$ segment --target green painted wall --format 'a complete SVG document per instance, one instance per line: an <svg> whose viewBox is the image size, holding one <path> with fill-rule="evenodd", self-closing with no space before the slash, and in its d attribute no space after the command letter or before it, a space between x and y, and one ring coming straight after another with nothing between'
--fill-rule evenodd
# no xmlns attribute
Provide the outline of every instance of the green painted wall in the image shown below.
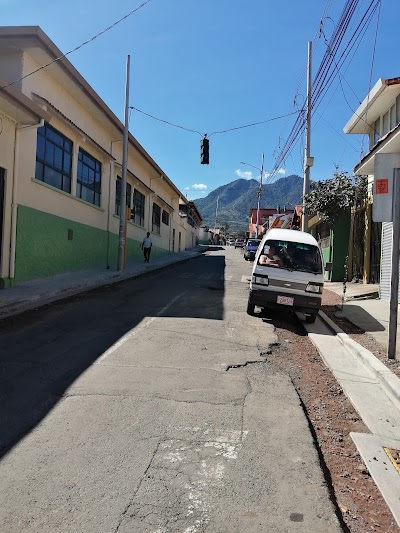
<svg viewBox="0 0 400 533"><path fill-rule="evenodd" d="M118 235L83 224L78 223L24 206L18 206L16 251L15 278L14 282L18 284L25 281L42 278L62 273L97 268L115 268L117 264ZM142 261L143 255L139 241L128 239L127 248L127 261ZM168 254L168 250L153 247L152 257ZM68 239L68 229L73 231L72 241ZM7 285L6 280L3 285Z"/></svg>
<svg viewBox="0 0 400 533"><path fill-rule="evenodd" d="M336 223L333 225L331 238L332 256L332 274L331 281L343 281L345 274L345 260L348 253L350 226L350 213L343 212L340 216Z"/></svg>
<svg viewBox="0 0 400 533"><path fill-rule="evenodd" d="M331 248L329 245L328 247L322 248L322 253L323 259L325 266L331 259ZM330 280L331 276L331 272L327 271L325 271L324 278L326 280ZM330 238L330 240L329 243L331 240Z"/></svg>

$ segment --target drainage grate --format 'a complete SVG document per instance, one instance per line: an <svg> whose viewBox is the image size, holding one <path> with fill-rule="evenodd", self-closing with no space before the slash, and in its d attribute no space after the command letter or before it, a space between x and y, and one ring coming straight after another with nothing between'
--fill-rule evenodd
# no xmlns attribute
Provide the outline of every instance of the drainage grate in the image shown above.
<svg viewBox="0 0 400 533"><path fill-rule="evenodd" d="M396 469L399 474L400 474L400 451L398 450L393 449L384 447L384 450L388 456L393 465Z"/></svg>

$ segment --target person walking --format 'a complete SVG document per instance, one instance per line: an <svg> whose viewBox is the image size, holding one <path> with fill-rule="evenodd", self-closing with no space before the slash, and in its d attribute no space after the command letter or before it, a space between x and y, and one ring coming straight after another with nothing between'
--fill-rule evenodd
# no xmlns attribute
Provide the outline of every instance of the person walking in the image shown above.
<svg viewBox="0 0 400 533"><path fill-rule="evenodd" d="M142 244L142 249L144 253L144 262L150 263L149 262L151 249L152 247L152 241L150 237L150 232L147 232L147 236L145 237L144 238Z"/></svg>

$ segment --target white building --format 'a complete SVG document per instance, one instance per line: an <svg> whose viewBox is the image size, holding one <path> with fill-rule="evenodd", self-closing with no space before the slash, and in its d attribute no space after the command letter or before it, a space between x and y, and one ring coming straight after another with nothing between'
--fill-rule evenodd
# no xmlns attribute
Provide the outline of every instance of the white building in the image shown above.
<svg viewBox="0 0 400 533"><path fill-rule="evenodd" d="M369 140L369 152L355 167L354 172L358 175L368 175L371 186L371 191L375 191L375 167L377 160L376 156L380 154L391 154L392 168L400 168L400 78L388 79L380 78L351 118L344 128L344 132L350 134L368 134ZM382 229L380 292L380 297L385 300L389 300L390 294L391 264L392 250L392 222L382 222ZM366 225L371 224L367 221Z"/></svg>
<svg viewBox="0 0 400 533"><path fill-rule="evenodd" d="M119 225L123 124L66 58L54 61L63 54L39 27L0 27L0 286L6 286L36 278L41 278L60 273L100 267L116 267ZM140 243L148 230L152 234L154 256L183 250L197 244L201 216L187 217L190 203L136 139L129 135L127 204L132 214L127 226L127 260L141 257Z"/></svg>

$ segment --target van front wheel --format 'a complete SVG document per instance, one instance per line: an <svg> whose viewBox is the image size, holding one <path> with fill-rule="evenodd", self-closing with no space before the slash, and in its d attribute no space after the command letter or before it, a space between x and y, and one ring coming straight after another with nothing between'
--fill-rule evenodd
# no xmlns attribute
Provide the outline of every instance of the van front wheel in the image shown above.
<svg viewBox="0 0 400 533"><path fill-rule="evenodd" d="M306 322L309 323L315 323L317 314L312 314L314 315L307 315L306 318Z"/></svg>
<svg viewBox="0 0 400 533"><path fill-rule="evenodd" d="M247 314L251 316L254 316L255 310L255 305L248 302L247 307Z"/></svg>

